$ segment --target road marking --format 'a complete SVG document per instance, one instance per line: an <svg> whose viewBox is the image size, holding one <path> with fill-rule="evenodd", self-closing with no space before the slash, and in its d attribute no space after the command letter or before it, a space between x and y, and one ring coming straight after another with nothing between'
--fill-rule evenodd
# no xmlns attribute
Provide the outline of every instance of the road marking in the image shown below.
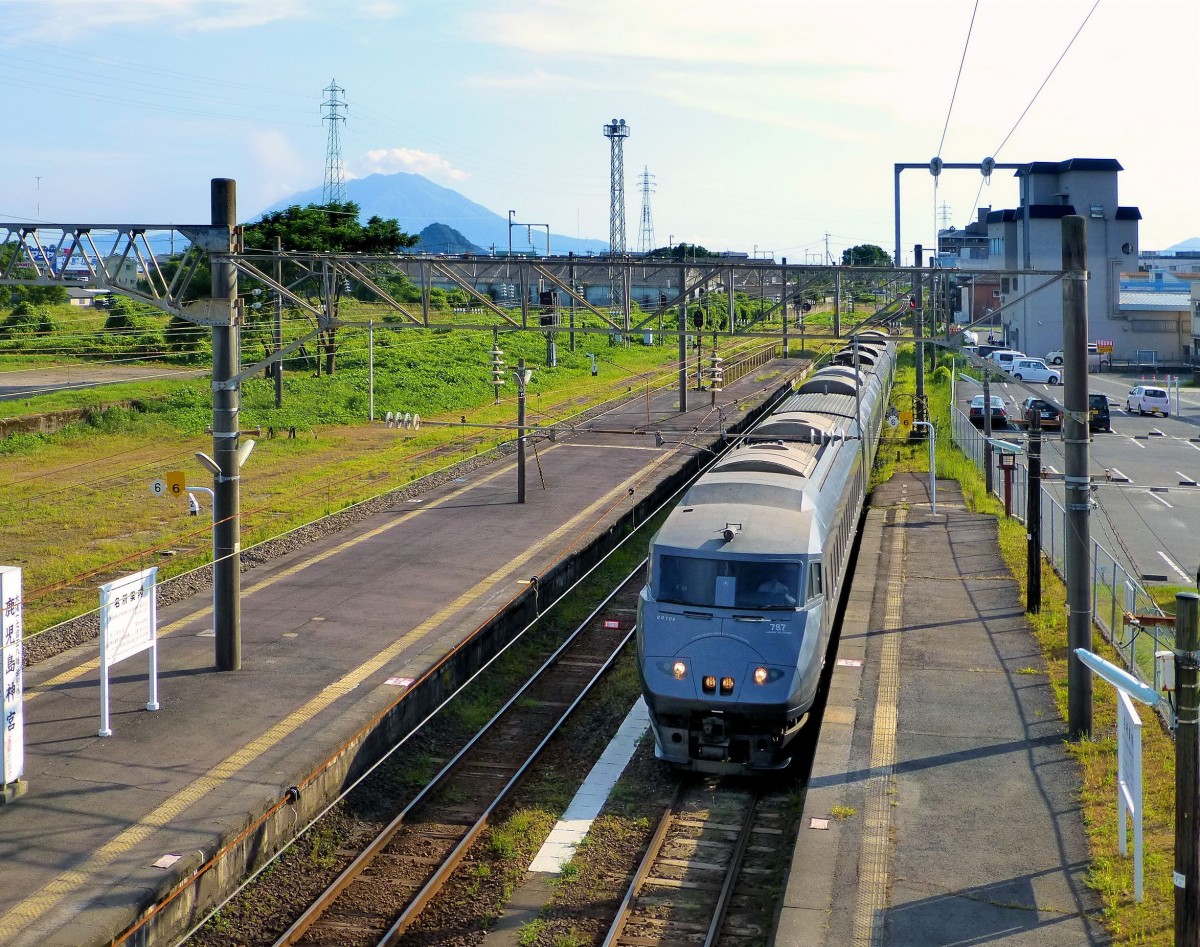
<svg viewBox="0 0 1200 947"><path fill-rule="evenodd" d="M882 942L890 884L888 862L892 815L889 795L895 767L900 645L906 548L906 511L898 510L894 524L890 573L884 620L880 674L873 727L870 769L873 774L866 786L866 809L859 861L859 882L853 922L852 944L856 947L871 947Z"/></svg>
<svg viewBox="0 0 1200 947"><path fill-rule="evenodd" d="M1160 550L1158 554L1172 570L1178 574L1186 583L1191 583L1192 577L1189 576L1164 553Z"/></svg>
<svg viewBox="0 0 1200 947"><path fill-rule="evenodd" d="M589 505L538 543L508 563L508 567L486 577L382 651L325 688L314 697L258 737L207 771L204 775L164 801L75 866L63 872L0 917L0 942L6 943L18 933L28 933L29 924L77 891L121 856L178 816L183 811L218 787L339 699L360 685L472 601L486 594L578 525L622 497L629 496L635 486L672 455L670 451ZM77 898L72 917L87 906L87 902ZM391 524L366 534L372 536L384 532ZM341 550L366 536L341 544ZM507 465L497 476L516 465ZM331 550L320 558L327 558L336 550ZM302 571L299 566L290 573Z"/></svg>
<svg viewBox="0 0 1200 947"><path fill-rule="evenodd" d="M1108 469L1108 479L1114 482L1119 482L1126 483L1133 482L1115 466Z"/></svg>
<svg viewBox="0 0 1200 947"><path fill-rule="evenodd" d="M1136 435L1134 436L1127 436L1128 440L1134 445L1144 450L1146 449L1145 445L1139 443L1139 439L1145 439L1145 435Z"/></svg>
<svg viewBox="0 0 1200 947"><path fill-rule="evenodd" d="M1179 479L1179 485L1190 486L1196 486L1197 484L1196 480L1188 475L1178 471L1175 471Z"/></svg>
<svg viewBox="0 0 1200 947"><path fill-rule="evenodd" d="M1057 476L1062 473L1053 465L1047 465L1045 469L1048 472Z"/></svg>
<svg viewBox="0 0 1200 947"><path fill-rule="evenodd" d="M1151 498L1156 500L1163 505L1168 508L1173 508L1173 505L1168 502L1160 497L1154 492L1149 492L1148 494Z"/></svg>

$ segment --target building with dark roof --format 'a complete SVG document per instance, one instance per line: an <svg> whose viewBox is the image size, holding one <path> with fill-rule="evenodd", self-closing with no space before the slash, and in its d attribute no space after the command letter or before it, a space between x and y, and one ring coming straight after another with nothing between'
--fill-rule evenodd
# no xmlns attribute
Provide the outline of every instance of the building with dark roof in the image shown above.
<svg viewBox="0 0 1200 947"><path fill-rule="evenodd" d="M1087 246L1089 339L1113 339L1115 359L1130 358L1135 350L1154 349L1161 342L1166 357L1177 349L1176 333L1162 333L1163 338L1131 338L1131 319L1120 307L1120 274L1137 270L1139 209L1118 204L1118 173L1123 169L1115 159L1076 158L1058 162L1031 162L1014 172L1019 182L1019 207L989 211L985 219L988 235L988 268L1003 270L1056 270L1062 266L1062 217L1079 214L1087 221ZM1033 292L1047 277L1016 275L1002 277L998 300L1004 307L1000 315L1008 345L1035 356L1063 346L1062 292L1059 282Z"/></svg>

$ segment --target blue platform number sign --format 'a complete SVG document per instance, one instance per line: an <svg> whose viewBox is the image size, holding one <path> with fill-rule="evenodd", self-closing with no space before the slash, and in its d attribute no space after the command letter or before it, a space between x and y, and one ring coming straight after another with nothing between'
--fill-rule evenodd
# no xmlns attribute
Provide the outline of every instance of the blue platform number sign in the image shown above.
<svg viewBox="0 0 1200 947"><path fill-rule="evenodd" d="M2 663L3 715L0 725L3 729L3 754L0 772L0 786L6 786L20 779L24 768L23 715L23 676L22 571L19 567L0 566L0 659Z"/></svg>

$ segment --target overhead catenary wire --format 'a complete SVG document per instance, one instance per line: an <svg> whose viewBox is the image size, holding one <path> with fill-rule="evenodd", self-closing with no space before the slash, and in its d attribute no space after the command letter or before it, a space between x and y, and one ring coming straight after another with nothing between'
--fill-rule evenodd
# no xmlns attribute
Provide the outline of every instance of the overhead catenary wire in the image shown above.
<svg viewBox="0 0 1200 947"><path fill-rule="evenodd" d="M992 158L997 158L1003 148L1013 135L1040 95L1093 14L1100 4L1100 0L1095 1L1068 42L1063 51L1053 65L1031 99L1000 143L991 153ZM973 219L983 188L988 181L985 177L980 183L969 217Z"/></svg>
<svg viewBox="0 0 1200 947"><path fill-rule="evenodd" d="M966 57L980 0L975 0L961 57L953 88L941 137L936 153L936 159L940 160L960 82L962 77ZM937 221L937 192L940 179L940 175L935 175L933 194L934 218L934 234L938 234Z"/></svg>

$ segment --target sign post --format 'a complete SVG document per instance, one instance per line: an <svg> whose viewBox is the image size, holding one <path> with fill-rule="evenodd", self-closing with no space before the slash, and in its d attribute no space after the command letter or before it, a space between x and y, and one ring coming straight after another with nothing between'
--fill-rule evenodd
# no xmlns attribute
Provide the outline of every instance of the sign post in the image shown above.
<svg viewBox="0 0 1200 947"><path fill-rule="evenodd" d="M153 567L101 586L100 633L101 737L111 736L112 732L109 722L109 667L142 651L149 651L149 700L146 706L147 711L157 711L159 707L157 696L156 568Z"/></svg>
<svg viewBox="0 0 1200 947"><path fill-rule="evenodd" d="M0 696L3 714L0 724L3 728L2 751L0 758L0 804L8 803L23 795L27 788L26 782L21 779L24 767L23 714L23 623L22 570L18 567L0 566L0 666L3 690Z"/></svg>
<svg viewBox="0 0 1200 947"><path fill-rule="evenodd" d="M1119 849L1121 855L1127 854L1127 814L1132 817L1134 829L1134 899L1140 903L1143 899L1143 854L1142 759L1142 724L1131 699L1125 690L1118 689L1118 793Z"/></svg>

